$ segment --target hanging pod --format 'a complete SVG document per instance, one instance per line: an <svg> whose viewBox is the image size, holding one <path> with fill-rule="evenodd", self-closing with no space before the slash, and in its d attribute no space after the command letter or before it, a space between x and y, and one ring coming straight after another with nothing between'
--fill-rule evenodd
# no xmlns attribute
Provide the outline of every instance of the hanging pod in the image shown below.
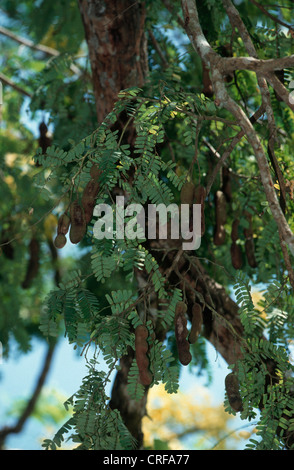
<svg viewBox="0 0 294 470"><path fill-rule="evenodd" d="M175 335L177 347L178 351L179 359L182 365L186 366L191 362L192 358L189 348L191 348L187 338L188 334L186 313L187 309L187 305L183 302L178 302L176 306L175 317Z"/></svg>

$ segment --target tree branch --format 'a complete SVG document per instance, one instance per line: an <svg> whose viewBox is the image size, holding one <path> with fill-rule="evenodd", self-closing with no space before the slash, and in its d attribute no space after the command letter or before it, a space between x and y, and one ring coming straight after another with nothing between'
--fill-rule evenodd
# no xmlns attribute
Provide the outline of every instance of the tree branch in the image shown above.
<svg viewBox="0 0 294 470"><path fill-rule="evenodd" d="M0 71L0 81L8 86L12 88L18 92L26 96L31 98L32 96L32 94L23 88L16 84L8 77L2 73Z"/></svg>
<svg viewBox="0 0 294 470"><path fill-rule="evenodd" d="M276 17L267 11L265 7L257 2L256 0L250 0L251 2L252 3L258 8L267 16L273 20L274 22L279 24L285 27L294 33L294 30L291 25L288 24Z"/></svg>
<svg viewBox="0 0 294 470"><path fill-rule="evenodd" d="M26 46L34 50L45 53L47 55L57 57L61 54L60 53L59 51L53 48L40 44L36 44L32 41L21 36L15 34L6 28L2 26L0 26L0 34L4 35L9 38L17 42L22 45ZM70 70L75 74L81 75L81 71L76 65L72 64L70 66Z"/></svg>
<svg viewBox="0 0 294 470"><path fill-rule="evenodd" d="M220 57L211 47L207 41L202 31L199 21L197 9L194 0L182 0L182 4L186 28L187 33L195 50L199 53L203 60L209 64L211 70L213 87L216 95L216 104L225 108L234 116L237 122L241 127L246 135L249 142L253 149L259 169L266 197L273 216L281 232L282 237L284 241L288 246L294 256L294 236L280 207L274 187L267 159L261 143L249 119L243 111L228 94L224 81L224 76L221 63L224 58Z"/></svg>

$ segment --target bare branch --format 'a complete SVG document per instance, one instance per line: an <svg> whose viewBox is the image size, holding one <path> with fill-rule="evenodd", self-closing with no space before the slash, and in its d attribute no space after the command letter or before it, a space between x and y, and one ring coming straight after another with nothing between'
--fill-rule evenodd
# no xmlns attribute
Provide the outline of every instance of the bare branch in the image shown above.
<svg viewBox="0 0 294 470"><path fill-rule="evenodd" d="M232 72L236 70L248 70L256 72L265 73L273 72L277 70L282 70L286 68L294 67L294 55L289 56L271 59L260 59L253 57L224 57L222 63L222 67L224 72Z"/></svg>
<svg viewBox="0 0 294 470"><path fill-rule="evenodd" d="M59 51L53 48L40 44L36 44L32 41L28 39L21 36L15 34L6 28L2 26L0 26L0 34L4 35L9 38L17 42L22 45L26 46L34 50L45 53L47 55L57 57L61 54ZM81 71L76 65L72 64L70 66L70 70L75 74L81 75Z"/></svg>
<svg viewBox="0 0 294 470"><path fill-rule="evenodd" d="M238 133L233 139L228 147L220 157L215 166L207 184L206 191L206 195L208 195L210 191L214 181L218 173L228 157L229 157L233 150L237 144L242 138L244 135L244 131L242 130L238 132ZM258 120L264 113L264 108L260 107L253 116L251 116L250 120L252 124Z"/></svg>
<svg viewBox="0 0 294 470"><path fill-rule="evenodd" d="M17 42L22 45L24 45L30 48L44 53L47 55L54 56L58 56L59 52L55 49L44 45L38 44L36 44L32 41L15 34L6 28L2 26L0 26L0 34L4 35Z"/></svg>
<svg viewBox="0 0 294 470"><path fill-rule="evenodd" d="M32 96L32 94L18 85L14 83L11 79L2 73L0 71L0 81L5 84L9 86L17 91L22 94L26 96L31 98Z"/></svg>

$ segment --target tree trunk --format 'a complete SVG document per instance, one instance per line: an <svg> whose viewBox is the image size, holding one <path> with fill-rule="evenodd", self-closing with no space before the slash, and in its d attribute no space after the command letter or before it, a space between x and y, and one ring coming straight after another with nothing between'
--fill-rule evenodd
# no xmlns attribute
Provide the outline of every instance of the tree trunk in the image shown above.
<svg viewBox="0 0 294 470"><path fill-rule="evenodd" d="M113 107L121 90L132 87L141 87L144 83L148 72L147 49L147 42L144 29L145 21L145 3L132 3L127 0L114 0L110 2L105 0L79 0L79 5L89 51L92 74L93 87L96 103L98 124L102 122ZM142 419L146 411L147 389L143 398L138 402L130 399L127 389L128 373L134 356L132 350L128 355L122 358L120 362L121 369L117 374L114 381L110 403L111 409L118 409L126 426L137 441L137 447L142 447L143 437L141 426ZM125 134L125 138L131 146L134 133ZM122 129L127 116L122 115L118 124Z"/></svg>
<svg viewBox="0 0 294 470"><path fill-rule="evenodd" d="M148 69L147 54L147 43L144 29L145 19L145 4L137 2L132 3L127 0L114 0L110 2L105 0L79 0L79 4L87 42L92 72L93 87L95 96L98 122L101 123L112 108L120 91L133 86L141 87L144 83Z"/></svg>

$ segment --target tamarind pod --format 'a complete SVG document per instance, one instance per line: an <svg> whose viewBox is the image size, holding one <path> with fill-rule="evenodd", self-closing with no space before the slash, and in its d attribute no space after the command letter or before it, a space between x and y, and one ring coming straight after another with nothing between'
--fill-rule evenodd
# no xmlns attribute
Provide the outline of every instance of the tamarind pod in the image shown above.
<svg viewBox="0 0 294 470"><path fill-rule="evenodd" d="M199 185L195 190L194 195L195 203L201 205L201 236L203 236L205 232L205 204L206 190L203 186Z"/></svg>
<svg viewBox="0 0 294 470"><path fill-rule="evenodd" d="M257 263L255 257L255 249L254 240L251 236L251 238L246 239L245 244L245 251L248 263L250 267L255 268L257 267Z"/></svg>
<svg viewBox="0 0 294 470"><path fill-rule="evenodd" d="M175 316L182 314L185 314L187 311L187 304L185 302L181 301L177 302L175 309Z"/></svg>
<svg viewBox="0 0 294 470"><path fill-rule="evenodd" d="M186 366L191 362L192 358L190 351L189 352L190 345L187 339L188 334L187 323L187 319L185 315L187 308L186 304L183 302L178 302L176 307L175 324L175 335L179 359L182 365Z"/></svg>
<svg viewBox="0 0 294 470"><path fill-rule="evenodd" d="M239 219L235 219L232 224L231 234L231 238L232 242L236 242L238 239L239 238L238 233L239 221L240 223Z"/></svg>
<svg viewBox="0 0 294 470"><path fill-rule="evenodd" d="M145 369L140 371L140 378L141 384L145 386L149 386L152 383L153 377L151 373L148 369Z"/></svg>
<svg viewBox="0 0 294 470"><path fill-rule="evenodd" d="M86 223L83 209L78 202L79 201L75 201L71 204L70 209L70 213L71 225L69 237L71 242L74 244L76 244L80 242L85 234L86 230Z"/></svg>
<svg viewBox="0 0 294 470"><path fill-rule="evenodd" d="M93 215L93 211L95 206L96 200L97 194L98 196L99 188L100 186L98 181L97 181L93 178L91 178L91 179L87 184L84 190L81 201L84 211L86 223L87 225L91 220Z"/></svg>
<svg viewBox="0 0 294 470"><path fill-rule="evenodd" d="M181 190L180 196L181 204L187 204L191 205L193 204L194 196L195 185L191 182L185 182Z"/></svg>
<svg viewBox="0 0 294 470"><path fill-rule="evenodd" d="M29 252L30 256L24 281L22 283L22 289L26 289L30 287L33 280L37 275L39 270L39 256L40 248L39 241L35 238L33 237L30 242L29 247Z"/></svg>
<svg viewBox="0 0 294 470"><path fill-rule="evenodd" d="M227 375L225 379L225 387L229 403L233 410L237 412L242 411L243 409L242 399L240 394L239 387L239 382L237 376L232 372Z"/></svg>
<svg viewBox="0 0 294 470"><path fill-rule="evenodd" d="M220 190L217 190L215 194L215 203L216 223L218 225L224 225L226 222L227 217L226 202L226 198L224 193Z"/></svg>
<svg viewBox="0 0 294 470"><path fill-rule="evenodd" d="M247 238L251 238L253 236L252 223L252 216L249 212L245 211L245 213L244 213L249 225L248 228L244 228L243 232L246 239Z"/></svg>
<svg viewBox="0 0 294 470"><path fill-rule="evenodd" d="M214 243L216 246L220 246L224 244L226 236L226 234L225 229L223 225L219 225L221 226L216 226L214 233L214 240L213 238Z"/></svg>
<svg viewBox="0 0 294 470"><path fill-rule="evenodd" d="M149 359L147 355L148 349L147 336L148 338L148 328L144 325L139 325L135 330L135 353L137 365L138 367L140 380L143 385L147 386L151 384L153 378L151 373L148 368L149 366Z"/></svg>
<svg viewBox="0 0 294 470"><path fill-rule="evenodd" d="M241 269L243 262L242 257L242 253L240 245L239 245L235 242L233 242L230 249L232 265L236 270Z"/></svg>
<svg viewBox="0 0 294 470"><path fill-rule="evenodd" d="M102 170L100 170L97 164L93 164L90 170L90 174L91 178L96 179L98 179L102 172Z"/></svg>
<svg viewBox="0 0 294 470"><path fill-rule="evenodd" d="M57 233L60 234L67 234L70 224L70 217L66 214L64 213L59 217L57 229Z"/></svg>
<svg viewBox="0 0 294 470"><path fill-rule="evenodd" d="M194 344L197 340L200 333L203 322L202 308L200 304L196 303L195 303L192 308L192 317L191 324L192 322L190 334L189 335L188 340L190 344Z"/></svg>
<svg viewBox="0 0 294 470"><path fill-rule="evenodd" d="M56 248L60 249L64 247L67 241L67 240L64 234L62 233L58 233L54 241L54 244Z"/></svg>
<svg viewBox="0 0 294 470"><path fill-rule="evenodd" d="M222 186L222 190L228 202L230 202L232 197L231 184L231 179L229 169L225 167L223 167L222 170L222 179L223 183Z"/></svg>

